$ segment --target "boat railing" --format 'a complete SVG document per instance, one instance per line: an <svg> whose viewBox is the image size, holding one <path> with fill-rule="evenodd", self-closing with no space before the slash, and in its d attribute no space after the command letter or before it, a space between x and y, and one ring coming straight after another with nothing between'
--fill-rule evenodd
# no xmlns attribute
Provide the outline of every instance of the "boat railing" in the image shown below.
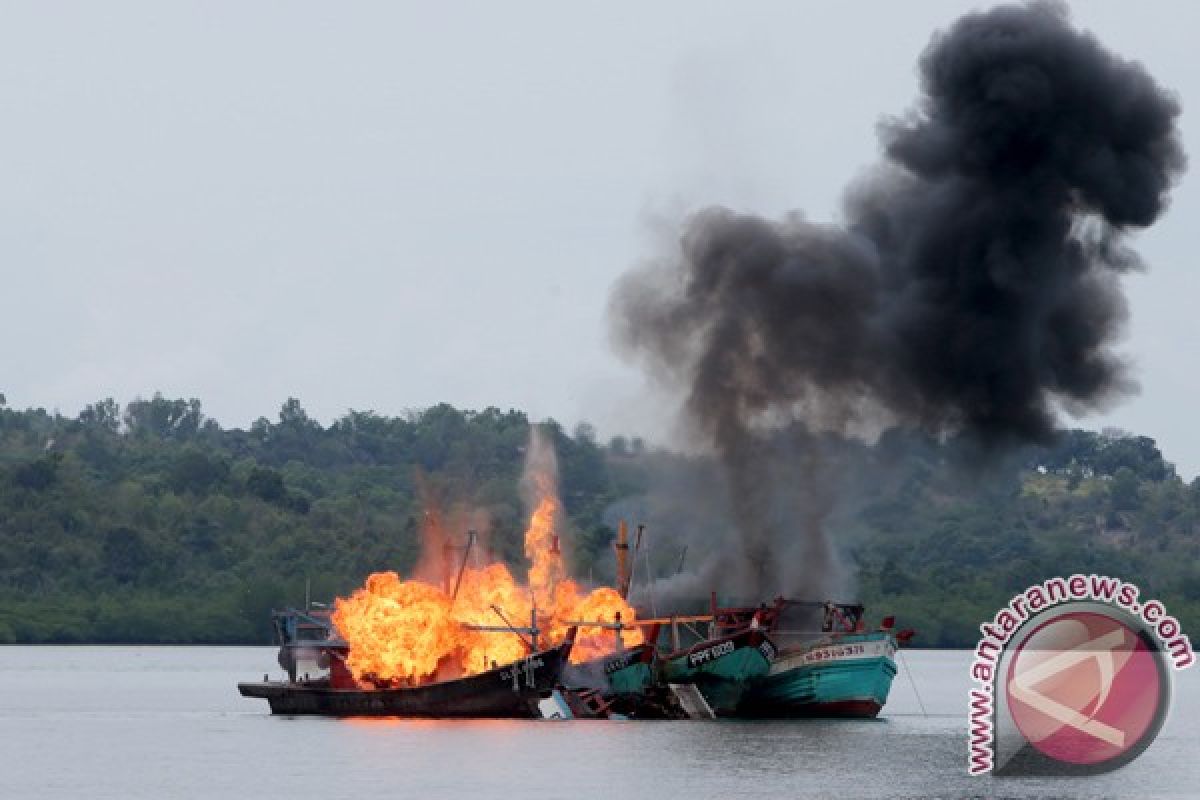
<svg viewBox="0 0 1200 800"><path fill-rule="evenodd" d="M532 652L537 652L539 648L539 637L541 630L538 626L538 613L536 607L531 610L529 626L514 626L500 607L493 603L490 608L503 622L503 626L492 626L467 623L461 624L464 629L481 632L511 633L518 636L528 649Z"/></svg>

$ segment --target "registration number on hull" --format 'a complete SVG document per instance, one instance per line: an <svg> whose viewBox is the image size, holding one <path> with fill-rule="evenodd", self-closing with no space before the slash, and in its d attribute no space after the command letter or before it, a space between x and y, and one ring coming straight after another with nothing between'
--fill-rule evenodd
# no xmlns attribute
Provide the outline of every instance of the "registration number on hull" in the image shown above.
<svg viewBox="0 0 1200 800"><path fill-rule="evenodd" d="M734 641L725 641L692 653L688 654L688 662L689 666L694 668L734 652L735 646Z"/></svg>
<svg viewBox="0 0 1200 800"><path fill-rule="evenodd" d="M517 677L523 674L530 674L538 669L543 667L544 663L541 657L535 657L530 659L526 659L502 670L498 673L501 681L515 681Z"/></svg>

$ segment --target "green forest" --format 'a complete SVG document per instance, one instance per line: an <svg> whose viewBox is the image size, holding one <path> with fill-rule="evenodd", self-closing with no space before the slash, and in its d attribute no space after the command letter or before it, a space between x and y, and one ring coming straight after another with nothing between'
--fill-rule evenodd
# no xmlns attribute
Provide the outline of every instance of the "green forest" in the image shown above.
<svg viewBox="0 0 1200 800"><path fill-rule="evenodd" d="M490 520L485 542L493 554L520 565L525 518L518 485L531 421L520 411L463 411L444 404L394 417L352 410L326 427L310 417L297 399L287 399L274 419L260 418L247 430L222 428L197 401L156 396L120 405L111 398L88 406L77 416L8 408L0 394L0 643L266 643L271 608L303 602L306 588L323 600L354 589L372 570L410 570L418 559L424 514L456 504L478 509ZM1151 439L1124 433L1072 430L1050 447L1029 449L987 474L964 474L952 444L892 431L871 445L830 440L830 457L860 475L854 499L829 520L830 536L856 576L857 597L874 617L895 612L901 625L918 629L917 646L972 646L979 625L1016 591L1057 573L1098 572L1136 581L1146 596L1158 596L1189 630L1200 621L1200 481L1184 483ZM620 435L602 443L587 423L569 431L548 421L558 456L562 499L570 519L568 555L577 577L611 580L616 508L648 491L654 473L692 468L695 461ZM661 547L652 562L655 573L670 574L681 554Z"/></svg>

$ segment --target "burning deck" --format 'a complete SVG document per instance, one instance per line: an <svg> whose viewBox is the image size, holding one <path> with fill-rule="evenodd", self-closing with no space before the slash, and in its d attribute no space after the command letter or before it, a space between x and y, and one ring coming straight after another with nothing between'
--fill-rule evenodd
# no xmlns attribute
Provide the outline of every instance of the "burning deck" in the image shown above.
<svg viewBox="0 0 1200 800"><path fill-rule="evenodd" d="M357 688L334 688L329 680L239 683L238 689L244 697L267 699L272 713L292 715L505 718L530 718L539 716L538 703L558 683L573 643L569 640L561 645L529 655L514 662L463 678L404 688L361 689Z"/></svg>

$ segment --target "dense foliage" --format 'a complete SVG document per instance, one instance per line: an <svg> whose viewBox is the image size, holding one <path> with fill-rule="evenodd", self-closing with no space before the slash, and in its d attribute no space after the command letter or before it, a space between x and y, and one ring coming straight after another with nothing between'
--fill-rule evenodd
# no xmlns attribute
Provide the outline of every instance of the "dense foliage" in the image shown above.
<svg viewBox="0 0 1200 800"><path fill-rule="evenodd" d="M157 396L120 407L110 399L88 407L75 420L37 410L20 412L0 408L0 641L250 642L266 639L271 606L302 602L308 580L314 597L328 597L355 587L371 570L410 570L418 557L422 514L432 506L462 503L483 510L491 521L488 544L500 556L514 563L520 560L524 515L517 488L530 425L524 413L499 411L463 412L443 405L399 418L352 411L327 428L310 419L296 399L286 401L275 422L259 418L248 431L224 429L203 415L199 401L170 400ZM583 428L572 438L551 422L564 485L564 503L577 527L575 556L586 559L602 512L611 499L603 452Z"/></svg>
<svg viewBox="0 0 1200 800"><path fill-rule="evenodd" d="M520 563L525 519L518 485L530 421L520 411L462 411L443 405L399 417L352 411L325 428L289 398L274 421L259 419L248 430L224 429L203 414L200 402L155 397L121 406L107 399L72 417L0 407L0 642L265 642L270 608L303 600L306 582L320 599L350 590L374 569L411 570L419 554L423 514L455 503L482 510L490 522L485 537L489 550L513 564ZM1138 581L1188 623L1200 620L1200 484L1183 484L1149 438L1072 431L1053 449L1028 453L1024 463L984 476L964 476L947 445L889 434L874 446L839 444L837 456L861 478L855 501L829 522L843 555L857 564L858 590L874 611L893 610L922 632L925 645L969 645L978 623L1023 586L1061 572L1098 571ZM612 504L645 491L648 473L684 460L621 437L599 445L590 426L580 425L570 436L551 421L560 467L562 496L573 528L565 543L577 576L611 579ZM674 570L679 554L660 551L654 560L659 573Z"/></svg>
<svg viewBox="0 0 1200 800"><path fill-rule="evenodd" d="M866 501L852 523L858 527L852 551L858 567L859 591L872 607L894 610L907 623L919 628L924 645L966 646L978 639L978 627L1018 591L1052 576L1096 573L1136 582L1145 598L1158 597L1183 621L1185 631L1200 625L1200 479L1184 484L1150 438L1111 431L1101 434L1078 430L1065 432L1056 447L1028 452L1019 467L985 475L973 474L943 450L927 449L923 457L909 453L905 477Z"/></svg>

